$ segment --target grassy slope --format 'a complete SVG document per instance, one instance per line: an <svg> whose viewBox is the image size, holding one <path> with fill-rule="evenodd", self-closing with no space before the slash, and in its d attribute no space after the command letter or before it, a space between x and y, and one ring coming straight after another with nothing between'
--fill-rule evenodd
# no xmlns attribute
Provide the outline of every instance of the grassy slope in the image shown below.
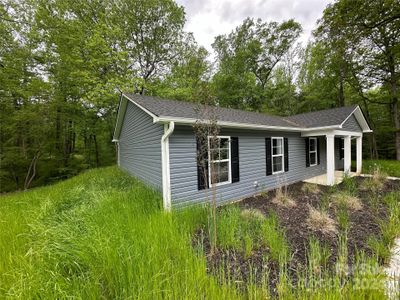
<svg viewBox="0 0 400 300"><path fill-rule="evenodd" d="M245 294L239 294L233 283L218 284L216 278L207 274L205 258L202 249L194 250L191 244L194 230L208 221L204 210L194 209L169 214L162 212L160 195L117 169L112 167L90 171L55 185L23 192L0 197L0 298L6 297L27 299L36 298L48 299L73 297L79 299L120 298L158 299L163 298L212 299L259 298L268 295L268 291L250 284L245 287ZM352 288L352 284L343 285L343 280L336 276L312 279L314 289L309 289L311 283L299 281L298 285L291 287L283 271L278 287L278 294L285 299L365 299L376 293ZM251 222L240 220L239 210L229 208L218 215L219 245L234 245L251 249L246 241L259 238L260 233L254 230ZM270 227L264 238L271 250L276 250L278 261L287 244L274 224ZM377 295L382 295L382 289L377 289ZM358 279L364 280L365 275L361 274ZM231 220L239 220L238 225Z"/></svg>
<svg viewBox="0 0 400 300"><path fill-rule="evenodd" d="M363 160L363 173L371 173L371 170L373 170L375 166L380 166L381 170L388 174L389 176L400 177L400 161L392 160Z"/></svg>
<svg viewBox="0 0 400 300"><path fill-rule="evenodd" d="M159 194L144 187L141 183L113 167L91 171L55 185L0 197L0 298L7 296L22 298L63 298L70 296L87 299L104 297L109 298L175 298L182 297L195 298L201 295L214 298L237 298L235 290L217 284L214 278L207 275L204 257L195 253L191 246L190 234L196 225L205 221L204 211L188 211L172 215L161 212L160 206L161 200Z"/></svg>

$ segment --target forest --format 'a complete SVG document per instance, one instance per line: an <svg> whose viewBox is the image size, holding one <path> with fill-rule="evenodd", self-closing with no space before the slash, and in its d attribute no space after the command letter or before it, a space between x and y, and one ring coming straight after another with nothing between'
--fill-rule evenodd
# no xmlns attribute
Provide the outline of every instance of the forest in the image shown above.
<svg viewBox="0 0 400 300"><path fill-rule="evenodd" d="M170 0L0 0L0 192L27 189L68 178L86 169L116 164L115 145L111 142L113 133L120 92L127 91L186 101L199 102L210 98L215 105L284 116L310 111L355 104L360 105L374 132L365 136L363 153L365 158L400 160L400 4L399 0L336 0L326 7L307 46L298 41L303 28L294 18L282 22L247 18L228 34L216 36L210 53L197 43L193 35L185 30L185 8Z"/></svg>

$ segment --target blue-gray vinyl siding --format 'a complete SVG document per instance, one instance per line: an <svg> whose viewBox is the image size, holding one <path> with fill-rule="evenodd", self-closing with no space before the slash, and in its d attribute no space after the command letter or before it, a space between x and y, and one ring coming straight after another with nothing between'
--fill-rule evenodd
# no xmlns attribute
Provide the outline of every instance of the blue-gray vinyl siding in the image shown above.
<svg viewBox="0 0 400 300"><path fill-rule="evenodd" d="M155 188L161 190L162 186L161 148L161 138L163 134L163 129L162 125L153 123L152 117L129 101L127 107L119 139L119 144L120 166L134 176Z"/></svg>
<svg viewBox="0 0 400 300"><path fill-rule="evenodd" d="M362 132L362 129L359 124L357 120L354 115L351 115L348 119L343 125L342 130L346 131L361 132Z"/></svg>
<svg viewBox="0 0 400 300"><path fill-rule="evenodd" d="M265 190L273 189L280 185L293 183L299 181L315 176L320 175L326 172L326 143L324 137L319 137L320 143L320 164L312 167L306 167L306 159L305 138L301 138L300 133L290 133L242 130L226 129L222 129L220 135L234 136L239 138L239 159L240 181L234 183L222 185L217 187L217 200L219 204L236 200L257 194ZM196 152L196 142L192 127L185 126L177 126L169 141L170 153L170 165L171 187L172 205L176 207L189 205L205 201L205 190L198 190L197 177ZM289 157L289 171L284 173L266 176L266 168L265 137L288 137ZM258 186L254 187L255 180L258 182Z"/></svg>

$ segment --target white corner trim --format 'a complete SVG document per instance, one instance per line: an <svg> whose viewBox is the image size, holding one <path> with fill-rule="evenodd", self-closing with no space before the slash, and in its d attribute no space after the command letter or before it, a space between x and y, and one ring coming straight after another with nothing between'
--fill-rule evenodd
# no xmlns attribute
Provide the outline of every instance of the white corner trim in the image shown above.
<svg viewBox="0 0 400 300"><path fill-rule="evenodd" d="M119 141L116 141L117 153L117 165L120 166L120 146Z"/></svg>
<svg viewBox="0 0 400 300"><path fill-rule="evenodd" d="M170 171L169 148L169 136L173 133L175 126L174 122L170 122L169 124L164 124L164 133L161 139L161 148L162 170L162 180L163 202L163 206L166 211L171 211L171 194Z"/></svg>

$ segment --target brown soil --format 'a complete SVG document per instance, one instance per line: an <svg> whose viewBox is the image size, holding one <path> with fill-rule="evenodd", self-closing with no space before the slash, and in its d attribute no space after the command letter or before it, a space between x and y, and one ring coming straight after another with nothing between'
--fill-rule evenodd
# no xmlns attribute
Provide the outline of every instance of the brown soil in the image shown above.
<svg viewBox="0 0 400 300"><path fill-rule="evenodd" d="M272 200L275 196L275 192L271 191L261 196L251 197L236 204L240 209L258 209L266 215L272 210L277 214L280 225L285 229L287 239L289 243L292 256L287 267L289 274L296 281L296 271L304 270L307 265L307 255L309 239L313 236L318 239L320 243L330 248L331 254L327 267L332 270L338 257L338 234L325 234L321 231L309 228L306 221L309 215L309 205L315 208L320 208L322 198L329 192L329 187L319 186L320 191L316 194L302 192L303 183L296 183L287 187L291 198L297 203L293 208L275 204ZM219 250L214 255L210 255L210 249L206 232L198 231L194 239L198 243L201 234L203 242L203 248L207 256L207 264L210 272L214 273L223 268L225 278L234 281L240 285L250 280L260 282L267 270L270 289L274 294L276 284L279 279L279 266L277 262L265 259L268 255L269 250L267 247L258 249L246 258L242 252L233 250ZM356 251L364 250L367 255L371 255L371 251L368 247L367 241L372 236L380 236L378 221L386 218L387 210L382 201L374 201L369 191L358 191L358 196L363 204L363 209L349 212L350 225L348 232L348 259L350 267L354 262ZM386 182L384 186L375 196L379 199L389 192L400 190L400 181L390 181ZM328 213L331 218L337 221L336 208L330 203ZM365 178L357 177L356 181L358 187ZM337 188L342 191L345 187L342 183Z"/></svg>

